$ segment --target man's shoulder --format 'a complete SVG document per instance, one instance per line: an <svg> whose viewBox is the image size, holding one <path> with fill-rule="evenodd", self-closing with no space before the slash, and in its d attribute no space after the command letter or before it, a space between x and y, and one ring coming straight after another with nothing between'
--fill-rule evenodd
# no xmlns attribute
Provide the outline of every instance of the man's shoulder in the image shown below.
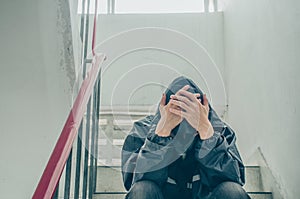
<svg viewBox="0 0 300 199"><path fill-rule="evenodd" d="M135 150L141 147L144 143L151 126L154 116L152 115L148 115L134 122L131 130L126 137L125 142L123 148L125 148L127 150Z"/></svg>
<svg viewBox="0 0 300 199"><path fill-rule="evenodd" d="M127 137L132 136L136 138L139 138L144 140L146 138L149 131L152 125L152 122L154 118L154 115L148 115L134 122L130 132L128 133Z"/></svg>
<svg viewBox="0 0 300 199"><path fill-rule="evenodd" d="M148 115L144 117L136 121L135 121L133 125L141 125L146 127L150 127L154 117L154 115Z"/></svg>

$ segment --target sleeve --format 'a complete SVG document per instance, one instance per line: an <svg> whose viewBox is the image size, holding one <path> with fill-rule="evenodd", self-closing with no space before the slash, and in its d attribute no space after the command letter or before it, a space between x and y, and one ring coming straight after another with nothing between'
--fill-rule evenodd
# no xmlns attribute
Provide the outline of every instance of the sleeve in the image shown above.
<svg viewBox="0 0 300 199"><path fill-rule="evenodd" d="M218 130L214 126L214 135L210 138L206 140L201 140L199 137L195 147L195 152L196 158L200 164L200 168L201 182L209 187L214 187L220 183L226 181L231 181L236 182L242 185L246 182L245 181L244 166L236 146L235 143L236 139L234 131L228 126L225 125Z"/></svg>
<svg viewBox="0 0 300 199"><path fill-rule="evenodd" d="M167 165L163 163L166 155L167 155L166 150L168 144L172 138L170 137L160 137L155 134L156 125L152 125L151 127L147 124L140 122L136 122L133 127L130 133L125 140L124 145L122 151L122 170L123 182L126 190L129 190L134 183L141 180L150 180L158 184L158 185L162 185L167 179L168 175L167 169ZM140 135L144 135L144 137Z"/></svg>

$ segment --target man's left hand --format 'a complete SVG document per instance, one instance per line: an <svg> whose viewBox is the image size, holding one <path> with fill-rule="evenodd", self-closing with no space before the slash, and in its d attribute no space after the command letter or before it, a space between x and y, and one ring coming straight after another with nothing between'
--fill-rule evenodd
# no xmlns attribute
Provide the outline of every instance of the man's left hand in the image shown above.
<svg viewBox="0 0 300 199"><path fill-rule="evenodd" d="M187 121L192 127L196 129L199 134L200 138L203 140L207 139L213 136L214 131L212 126L209 120L208 121L209 107L207 98L205 94L203 96L203 106L201 103L199 99L196 98L200 96L200 94L196 95L188 91L181 89L175 94L177 95L171 95L172 103L173 104L179 107L181 107L181 110L170 108L170 112L171 112L182 117L187 120Z"/></svg>

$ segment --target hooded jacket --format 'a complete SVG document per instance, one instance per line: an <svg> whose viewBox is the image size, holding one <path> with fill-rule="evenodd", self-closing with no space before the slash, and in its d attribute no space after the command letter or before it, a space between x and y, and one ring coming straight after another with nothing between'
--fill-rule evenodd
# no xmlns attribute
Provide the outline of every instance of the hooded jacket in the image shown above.
<svg viewBox="0 0 300 199"><path fill-rule="evenodd" d="M232 181L243 185L245 182L244 166L235 144L236 140L235 134L233 130L221 120L212 107L209 105L209 113L208 118L213 126L214 132L213 136L205 140L201 140L195 129L189 125L185 119L177 126L173 129L170 136L166 137L161 137L155 134L156 126L160 118L160 113L158 108L156 114L148 116L134 123L133 127L125 140L122 150L122 170L123 182L126 189L128 191L135 182L143 180L150 180L156 183L163 188L170 179L174 181L178 189L182 188L188 182L190 182L192 191L192 198L204 198L219 184L225 181ZM168 103L171 94L175 94L179 90L186 85L190 85L189 91L193 93L200 93L202 103L202 92L192 80L182 76L175 79L166 90L166 104ZM193 179L197 176L196 180Z"/></svg>

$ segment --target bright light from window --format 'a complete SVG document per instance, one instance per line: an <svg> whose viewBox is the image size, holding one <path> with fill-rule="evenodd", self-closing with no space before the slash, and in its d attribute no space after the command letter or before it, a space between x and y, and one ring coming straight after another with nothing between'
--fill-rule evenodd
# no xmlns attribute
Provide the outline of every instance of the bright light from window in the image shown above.
<svg viewBox="0 0 300 199"><path fill-rule="evenodd" d="M204 10L203 0L115 0L115 13L184 13L199 12L203 12Z"/></svg>
<svg viewBox="0 0 300 199"><path fill-rule="evenodd" d="M207 8L206 12L222 11L224 8L227 0L98 0L98 14L136 14L141 13L139 14L146 13L196 13L205 12L205 7ZM90 6L89 13L94 15L95 4L95 0L90 0ZM78 14L82 14L82 0L78 0ZM87 0L85 0L85 9L84 13L87 13Z"/></svg>
<svg viewBox="0 0 300 199"><path fill-rule="evenodd" d="M114 14L137 13L195 13L204 12L204 0L115 0ZM107 8L108 10L108 2L110 2L110 5L113 5L112 0L98 0L98 14L108 14ZM95 0L90 0L90 6L89 13L94 15L95 4ZM82 14L82 0L78 0L78 14ZM85 1L85 9L84 13L87 13L87 0Z"/></svg>

